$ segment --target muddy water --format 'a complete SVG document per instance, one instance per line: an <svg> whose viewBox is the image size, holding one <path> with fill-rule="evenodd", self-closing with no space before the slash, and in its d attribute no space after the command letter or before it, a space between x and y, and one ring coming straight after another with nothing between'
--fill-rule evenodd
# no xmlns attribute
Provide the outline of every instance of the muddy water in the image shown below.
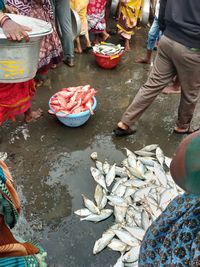
<svg viewBox="0 0 200 267"><path fill-rule="evenodd" d="M177 117L177 107L179 100L179 96L168 96L160 95L138 122L138 130L135 135L120 139L113 137L111 133L122 113L147 77L149 72L149 66L145 66L134 63L136 57L145 53L145 41L144 32L140 31L132 44L132 51L124 55L118 67L113 70L104 70L97 67L93 55L81 55L76 57L76 67L71 69L61 65L50 73L49 77L42 88L38 89L37 94L33 101L33 108L42 107L45 115L37 122L28 125L24 125L21 117L16 124L6 123L1 129L1 151L6 151L8 155L7 163L14 177L18 192L22 201L23 213L14 232L26 239L38 239L47 252L49 266L62 267L109 267L115 263L120 254L106 250L96 256L91 255L95 240L99 238L104 230L112 224L113 218L98 224L87 222L80 222L78 217L73 214L74 210L81 208L82 204L81 194L83 193L90 198L93 198L95 183L91 177L89 168L94 165L89 155L94 151L98 151L99 160L120 163L125 156L122 148L138 149L148 144L158 143L167 156L172 156L178 143L182 140L182 136L177 136L172 133L174 124ZM83 126L79 128L69 128L63 125L52 116L47 113L49 97L60 88L75 85L83 85L90 84L98 90L97 97L97 109L94 116ZM199 105L195 117L195 121L199 120Z"/></svg>

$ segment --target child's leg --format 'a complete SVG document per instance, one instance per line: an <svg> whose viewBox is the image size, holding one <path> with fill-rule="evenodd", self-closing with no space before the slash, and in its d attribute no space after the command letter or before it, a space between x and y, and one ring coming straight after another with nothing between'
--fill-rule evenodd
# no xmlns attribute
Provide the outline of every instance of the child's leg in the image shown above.
<svg viewBox="0 0 200 267"><path fill-rule="evenodd" d="M82 53L81 42L80 44L80 39L78 36L75 41L76 41L76 47L75 52L78 53Z"/></svg>
<svg viewBox="0 0 200 267"><path fill-rule="evenodd" d="M85 36L86 43L86 47L91 47L91 43L89 38L89 34L88 31L86 31Z"/></svg>

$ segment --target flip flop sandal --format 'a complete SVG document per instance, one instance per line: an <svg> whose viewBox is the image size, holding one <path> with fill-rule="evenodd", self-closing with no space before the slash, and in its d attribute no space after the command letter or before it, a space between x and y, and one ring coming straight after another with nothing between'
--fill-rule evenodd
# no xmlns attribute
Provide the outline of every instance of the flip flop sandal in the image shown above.
<svg viewBox="0 0 200 267"><path fill-rule="evenodd" d="M83 51L84 53L88 54L93 52L93 47L91 45L90 47L86 47Z"/></svg>
<svg viewBox="0 0 200 267"><path fill-rule="evenodd" d="M134 134L136 131L135 129L133 130L129 128L130 129L125 130L121 128L117 127L117 128L113 130L113 134L117 137L121 137Z"/></svg>
<svg viewBox="0 0 200 267"><path fill-rule="evenodd" d="M176 129L178 128L174 128L174 133L179 134L191 134L200 130L200 127L195 128L191 127L188 127L190 128L183 130L185 131L180 131Z"/></svg>

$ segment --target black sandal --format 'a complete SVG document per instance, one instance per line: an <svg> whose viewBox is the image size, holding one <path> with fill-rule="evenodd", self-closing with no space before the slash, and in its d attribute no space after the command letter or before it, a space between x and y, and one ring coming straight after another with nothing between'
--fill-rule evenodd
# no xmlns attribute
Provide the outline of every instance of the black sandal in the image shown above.
<svg viewBox="0 0 200 267"><path fill-rule="evenodd" d="M83 51L84 53L89 54L93 52L93 47L91 45L90 47L86 47Z"/></svg>
<svg viewBox="0 0 200 267"><path fill-rule="evenodd" d="M125 130L121 128L117 127L117 128L113 130L113 134L117 137L121 137L134 134L136 131L136 129L133 130L129 128L126 130Z"/></svg>

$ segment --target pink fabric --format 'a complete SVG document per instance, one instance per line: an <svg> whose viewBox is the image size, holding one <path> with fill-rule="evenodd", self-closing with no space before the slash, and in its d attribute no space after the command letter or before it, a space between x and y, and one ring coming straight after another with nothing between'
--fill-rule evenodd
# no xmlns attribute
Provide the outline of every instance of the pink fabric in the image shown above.
<svg viewBox="0 0 200 267"><path fill-rule="evenodd" d="M88 22L88 26L89 30L97 33L100 32L104 31L106 29L105 14L105 8L107 1L105 0L90 0L88 5L87 12Z"/></svg>

